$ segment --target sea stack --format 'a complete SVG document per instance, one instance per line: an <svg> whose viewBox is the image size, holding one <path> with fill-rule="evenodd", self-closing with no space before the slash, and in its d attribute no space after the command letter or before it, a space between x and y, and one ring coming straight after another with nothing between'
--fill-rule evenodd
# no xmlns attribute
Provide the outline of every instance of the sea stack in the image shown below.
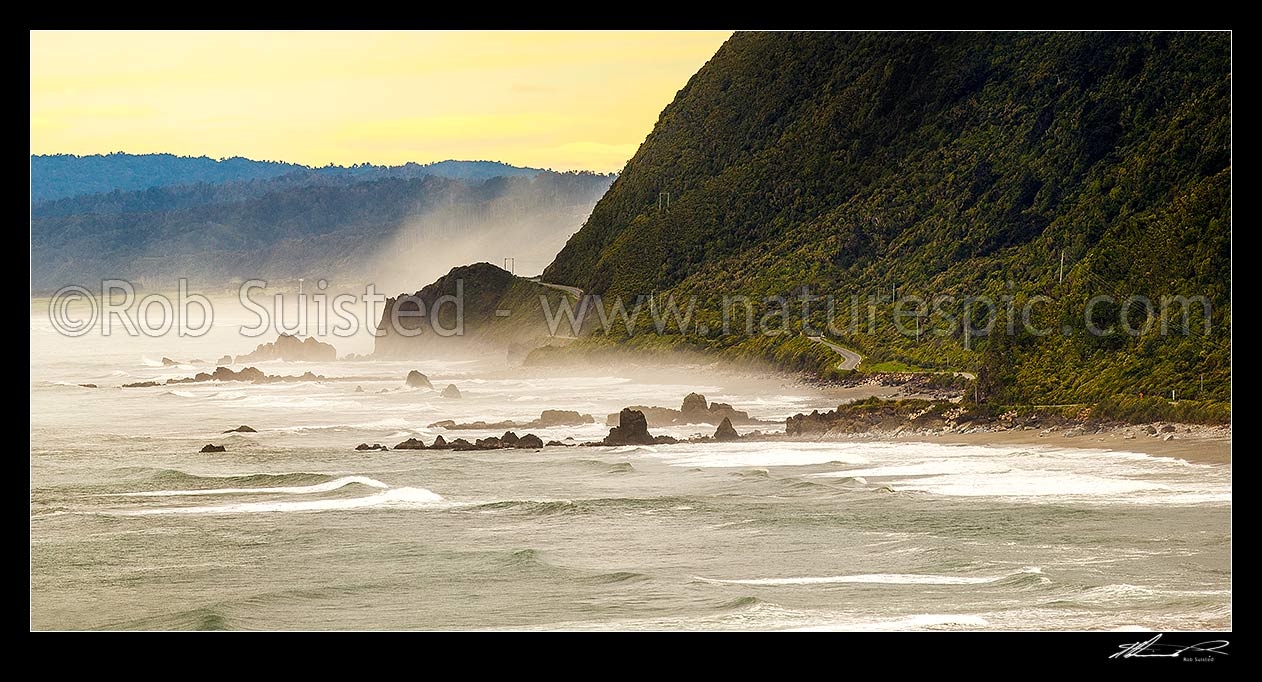
<svg viewBox="0 0 1262 682"><path fill-rule="evenodd" d="M740 435L735 430L729 418L725 417L714 434L713 438L717 441L731 441L739 439Z"/></svg>
<svg viewBox="0 0 1262 682"><path fill-rule="evenodd" d="M654 439L647 429L647 421L643 412L625 407L619 414L619 424L611 429L607 437L602 441L602 445L646 445L654 443Z"/></svg>
<svg viewBox="0 0 1262 682"><path fill-rule="evenodd" d="M406 386L413 388L421 388L432 389L433 387L427 376L415 370L411 370L408 374L405 381Z"/></svg>

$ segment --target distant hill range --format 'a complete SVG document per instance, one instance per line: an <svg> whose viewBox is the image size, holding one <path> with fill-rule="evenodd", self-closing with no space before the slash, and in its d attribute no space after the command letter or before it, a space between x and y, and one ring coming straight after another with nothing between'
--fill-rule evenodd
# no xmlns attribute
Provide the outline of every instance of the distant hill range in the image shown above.
<svg viewBox="0 0 1262 682"><path fill-rule="evenodd" d="M206 183L211 184L272 179L295 173L302 175L310 173L366 179L370 178L435 176L453 179L482 180L494 177L533 176L545 169L519 167L495 161L465 161L449 160L425 164L409 163L398 166L365 165L316 167L273 161L261 161L240 157L217 159L167 154L129 154L121 152L103 155L35 155L31 157L31 204L81 195Z"/></svg>
<svg viewBox="0 0 1262 682"><path fill-rule="evenodd" d="M32 156L32 197L46 197L31 204L32 289L41 294L71 283L97 288L101 279L124 277L150 289L174 289L179 278L188 278L193 286L214 290L256 277L284 287L299 279L327 279L334 287L355 289L371 282L386 291L411 291L464 262L512 259L518 274L538 274L583 221L614 176L588 172L555 172L486 161L447 161L429 164L311 168L282 163L150 155L117 154L102 156Z"/></svg>

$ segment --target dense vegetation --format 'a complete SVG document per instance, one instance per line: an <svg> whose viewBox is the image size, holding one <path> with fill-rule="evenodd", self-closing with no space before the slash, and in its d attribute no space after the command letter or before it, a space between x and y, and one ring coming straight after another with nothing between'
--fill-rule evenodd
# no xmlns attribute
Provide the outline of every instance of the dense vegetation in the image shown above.
<svg viewBox="0 0 1262 682"><path fill-rule="evenodd" d="M1224 401L1230 396L1230 36L1198 33L1011 33L991 34L736 33L682 89L587 221L545 272L544 278L606 296L697 297L697 320L708 329L676 329L655 343L738 355L754 353L789 366L829 371L837 357L804 339L798 316L779 337L719 332L722 296L837 296L835 309L817 304L809 316L811 326L864 353L870 366L886 362L978 371L978 397L995 404L1064 404L1143 394ZM1012 336L1002 318L991 335L923 315L921 337L895 330L891 297L954 295L947 310L961 320L966 296L1013 297L1016 317ZM1210 304L1210 332L1204 333L1199 308L1193 308L1191 333L1161 333L1136 306L1096 305L1086 320L1086 303L1099 293L1115 297L1203 296ZM1032 308L1030 324L1051 334L1023 333L1020 312L1037 295L1051 299ZM1143 333L1092 335L1088 321L1106 329L1124 320ZM850 329L850 296L860 296L859 330ZM868 299L874 300L876 329L866 329ZM625 343L650 343L625 334L610 333Z"/></svg>
<svg viewBox="0 0 1262 682"><path fill-rule="evenodd" d="M448 178L481 180L496 177L537 174L541 169L523 168L492 161L445 161L428 164L409 163L401 166L383 166L363 163L347 167L331 165L317 168L296 164L272 161L260 161L238 157L219 159L158 154L134 154L119 153L80 156L67 154L31 156L31 202L35 204L50 200L91 194L205 183L214 184L276 178L292 173L309 173L366 178L439 176Z"/></svg>
<svg viewBox="0 0 1262 682"><path fill-rule="evenodd" d="M451 269L448 273L414 293L388 298L376 327L378 335L375 341L374 354L381 357L407 357L430 356L436 353L459 354L488 347L500 349L516 347L531 348L543 344L550 334L542 308L544 298L553 309L567 294L515 275L497 266L482 262Z"/></svg>

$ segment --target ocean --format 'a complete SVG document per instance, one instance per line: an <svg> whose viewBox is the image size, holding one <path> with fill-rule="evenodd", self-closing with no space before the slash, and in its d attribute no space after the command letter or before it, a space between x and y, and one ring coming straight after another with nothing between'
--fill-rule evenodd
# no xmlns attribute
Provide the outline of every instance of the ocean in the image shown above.
<svg viewBox="0 0 1262 682"><path fill-rule="evenodd" d="M122 383L186 376L208 369L185 361L247 352L265 339L241 339L229 314L204 337L61 336L48 323L48 310L36 301L31 308L30 615L32 629L461 630L958 630L1231 629L1231 467L1066 445L980 446L906 442L736 442L643 447L548 447L541 450L355 452L356 444L496 435L503 430L450 432L427 426L441 420L528 421L547 408L595 414L596 424L530 430L546 440L597 440L607 432L603 417L633 403L676 407L692 390L769 420L837 404L827 393L777 377L754 377L701 365L651 371L611 367L514 369L500 356L406 362L252 363L272 375L312 371L330 378L322 383L206 383L123 389ZM454 382L465 396L457 401L403 386L412 368L427 374L438 390ZM333 341L340 353L368 351L370 338ZM711 425L651 429L679 437L714 431ZM224 453L198 453L207 442L226 446ZM222 434L245 423L259 432Z"/></svg>

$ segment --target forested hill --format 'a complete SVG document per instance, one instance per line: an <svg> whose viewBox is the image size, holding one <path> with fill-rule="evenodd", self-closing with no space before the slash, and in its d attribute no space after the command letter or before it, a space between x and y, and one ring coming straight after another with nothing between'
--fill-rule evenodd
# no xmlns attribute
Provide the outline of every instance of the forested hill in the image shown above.
<svg viewBox="0 0 1262 682"><path fill-rule="evenodd" d="M914 340L888 330L834 336L877 360L893 360L930 367L983 368L984 391L1006 401L1070 401L1143 391L1224 398L1230 393L1230 35L1174 33L991 34L737 33L682 89L587 221L544 273L546 280L605 294L693 294L714 306L721 295L791 295L806 286L820 294L937 295L1050 296L1054 303L1038 308L1033 320L1056 334L967 340L961 333ZM1206 296L1213 305L1212 335L1087 336L1083 304L1095 294ZM758 353L790 364L826 366L828 354L799 337L769 341L733 335L691 335L676 341L730 353ZM1118 315L1106 306L1095 309L1100 316Z"/></svg>
<svg viewBox="0 0 1262 682"><path fill-rule="evenodd" d="M92 194L207 183L211 184L270 179L292 173L313 172L329 175L342 175L363 178L399 177L411 178L432 175L446 178L479 180L497 177L538 174L542 169L518 167L495 161L461 161L451 160L425 164L410 163L398 166L363 164L346 167L333 165L317 168L297 164L271 161L260 161L239 157L217 159L166 154L127 154L122 152L103 155L32 155L31 160L31 204L50 200Z"/></svg>
<svg viewBox="0 0 1262 682"><path fill-rule="evenodd" d="M89 195L46 202L33 206L31 228L32 290L47 293L71 283L96 288L102 279L125 278L151 289L174 289L180 277L214 293L236 281L260 278L286 287L299 278L328 280L336 287L358 288L370 282L387 291L413 290L460 264L513 257L518 274L537 275L579 226L611 182L611 176L582 172L547 172L483 179L452 179L429 174L412 177L380 177L307 171L270 179L167 187Z"/></svg>

